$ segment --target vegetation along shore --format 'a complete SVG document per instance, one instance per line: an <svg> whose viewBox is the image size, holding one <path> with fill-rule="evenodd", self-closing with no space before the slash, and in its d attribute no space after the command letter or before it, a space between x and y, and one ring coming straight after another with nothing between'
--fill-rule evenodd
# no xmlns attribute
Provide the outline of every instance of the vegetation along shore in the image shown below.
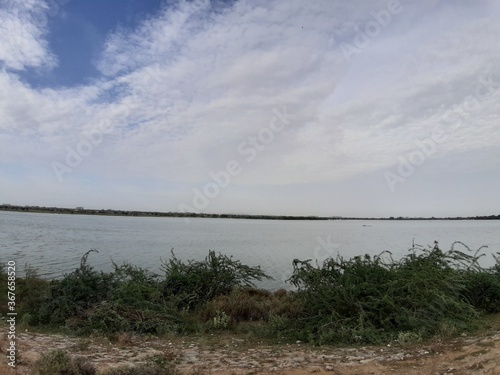
<svg viewBox="0 0 500 375"><path fill-rule="evenodd" d="M113 343L131 337L150 342L163 338L176 345L183 346L186 341L225 342L254 342L265 343L279 352L280 345L304 345L308 348L336 348L343 346L358 348L357 353L366 352L368 346L396 347L423 344L435 339L444 340L469 335L481 329L486 318L500 314L500 259L496 256L496 265L487 269L479 265L482 249L475 251L441 250L437 244L426 248L417 246L401 259L393 259L389 252L373 257L366 255L345 259L341 257L326 259L322 265L315 265L309 260L292 260L293 274L288 281L296 289L271 291L256 289L253 282L269 277L260 268L246 265L228 256L210 251L204 260L181 261L173 253L168 261L164 261L160 275L129 264L115 265L112 272L97 271L89 264L94 249L84 255L78 268L58 280L46 280L38 277L35 269L27 265L25 277L17 279L16 299L19 329L23 332L56 332L91 343L99 337ZM44 353L26 367L26 374L48 375L67 374L149 375L176 374L182 369L177 367L183 361L170 350L157 351L148 357L129 358L124 363L130 367L120 367L118 362L103 369L91 360L72 357L70 348L47 347ZM3 317L7 314L7 273L5 269L0 274L0 308ZM22 369L23 350L16 357Z"/></svg>

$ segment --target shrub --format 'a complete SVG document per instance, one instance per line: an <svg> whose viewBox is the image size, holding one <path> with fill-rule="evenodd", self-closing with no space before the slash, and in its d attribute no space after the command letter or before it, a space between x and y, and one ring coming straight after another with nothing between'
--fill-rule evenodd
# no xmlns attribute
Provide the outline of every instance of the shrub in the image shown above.
<svg viewBox="0 0 500 375"><path fill-rule="evenodd" d="M294 260L294 273L289 281L299 289L298 297L303 300L304 309L290 332L297 338L318 344L343 343L381 343L397 338L399 332L411 332L424 338L434 335L444 323L463 329L478 315L472 305L464 300L464 275L456 266L458 261L464 261L451 252L443 253L436 244L430 249L412 248L410 254L395 262L389 254L382 254L373 258L367 255L346 260L341 257L327 259L321 267L313 267L309 261Z"/></svg>
<svg viewBox="0 0 500 375"><path fill-rule="evenodd" d="M269 315L273 298L270 292L264 291L257 292L253 289L236 289L228 295L219 296L203 305L200 314L201 318L206 321L212 319L222 312L228 315L234 322L267 320Z"/></svg>
<svg viewBox="0 0 500 375"><path fill-rule="evenodd" d="M455 249L455 245L461 245L469 254L473 251L466 245L458 241L452 244L452 252L456 260L456 268L461 270L464 284L464 289L462 292L463 298L473 306L477 310L482 313L496 313L500 312L500 257L493 255L496 262L494 266L488 269L484 269L479 265L478 260L486 254L479 252L487 246L482 246L471 255Z"/></svg>
<svg viewBox="0 0 500 375"><path fill-rule="evenodd" d="M36 269L27 264L25 265L25 278L18 278L17 283L18 304L17 306L18 312L22 317L23 322L30 325L37 325L42 321L44 313L44 307L49 299L50 293L50 282L39 277Z"/></svg>
<svg viewBox="0 0 500 375"><path fill-rule="evenodd" d="M174 299L165 299L162 294L162 285L159 279L159 276L147 270L127 264L120 266L114 264L115 268L113 275L113 287L110 291L109 298L116 306L115 311L128 322L128 326L121 329L127 329L134 332L143 333L160 334L171 331L177 330L178 325L183 323L182 313L177 310Z"/></svg>
<svg viewBox="0 0 500 375"><path fill-rule="evenodd" d="M464 275L465 289L464 287L463 295L466 301L467 301L479 311L485 313L500 313L500 275L489 272L470 272Z"/></svg>
<svg viewBox="0 0 500 375"><path fill-rule="evenodd" d="M296 297L295 293L282 290L274 293L265 290L246 288L236 288L229 295L219 296L203 305L200 309L199 316L204 321L212 320L219 312L223 312L229 316L234 323L247 322L267 322L272 315L290 318L296 318L302 309L302 306Z"/></svg>
<svg viewBox="0 0 500 375"><path fill-rule="evenodd" d="M61 280L55 280L51 282L49 299L44 309L44 314L41 318L42 323L50 323L58 325L66 324L66 319L84 316L85 312L90 308L107 299L109 291L112 287L112 274L106 274L102 272L97 272L87 264L88 255L95 250L91 250L82 257L80 267L73 272L67 275Z"/></svg>
<svg viewBox="0 0 500 375"><path fill-rule="evenodd" d="M85 312L87 319L85 323L84 330L91 331L85 333L90 333L93 331L103 333L108 333L123 332L128 330L130 325L128 321L119 313L119 305L115 302L110 302L104 301Z"/></svg>
<svg viewBox="0 0 500 375"><path fill-rule="evenodd" d="M113 281L114 288L112 288L109 297L114 301L121 305L125 306L146 308L157 309L159 304L163 304L163 298L160 285L159 276L145 269L127 264L119 266L114 264Z"/></svg>
<svg viewBox="0 0 500 375"><path fill-rule="evenodd" d="M220 295L228 295L235 287L254 287L254 281L259 281L265 278L270 279L259 267L251 267L220 253L216 254L214 251L210 251L204 261L189 261L185 263L178 259L172 251L172 256L168 261L163 263L162 269L165 273L165 279L163 283L163 294L165 298L178 297L178 306L181 308L193 308L209 301Z"/></svg>
<svg viewBox="0 0 500 375"><path fill-rule="evenodd" d="M96 369L90 364L86 362L81 358L73 359L65 352L61 350L53 350L49 352L42 354L41 358L37 362L34 367L35 371L35 375L96 375Z"/></svg>

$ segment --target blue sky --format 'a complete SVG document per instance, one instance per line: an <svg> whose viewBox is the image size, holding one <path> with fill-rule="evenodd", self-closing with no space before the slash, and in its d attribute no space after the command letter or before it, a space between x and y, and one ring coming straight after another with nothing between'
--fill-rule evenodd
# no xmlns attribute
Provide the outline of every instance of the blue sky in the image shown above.
<svg viewBox="0 0 500 375"><path fill-rule="evenodd" d="M355 1L340 0L282 1L185 1L137 0L112 1L82 0L3 0L0 11L0 203L77 207L225 213L354 216L441 216L498 214L500 210L500 130L499 3L492 0L478 2L425 0Z"/></svg>
<svg viewBox="0 0 500 375"><path fill-rule="evenodd" d="M107 35L123 28L133 28L165 7L165 2L158 0L133 1L131 0L121 1L119 5L113 1L100 1L94 0L84 1L65 0L58 2L48 3L49 8L47 12L50 17L47 26L47 38L51 52L57 56L58 64L52 70L41 73L34 71L23 72L22 77L35 87L52 86L66 86L87 84L100 75L96 68L94 62L99 59L100 54L105 45Z"/></svg>

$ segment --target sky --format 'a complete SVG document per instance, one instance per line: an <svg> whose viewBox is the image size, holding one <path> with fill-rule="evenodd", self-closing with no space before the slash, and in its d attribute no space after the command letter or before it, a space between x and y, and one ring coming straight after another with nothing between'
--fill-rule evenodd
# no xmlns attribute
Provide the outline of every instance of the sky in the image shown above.
<svg viewBox="0 0 500 375"><path fill-rule="evenodd" d="M169 1L153 0L1 0L0 11L0 203L101 209L248 214L386 217L391 216L460 216L500 214L500 22L500 2L492 0L371 0L232 0Z"/></svg>

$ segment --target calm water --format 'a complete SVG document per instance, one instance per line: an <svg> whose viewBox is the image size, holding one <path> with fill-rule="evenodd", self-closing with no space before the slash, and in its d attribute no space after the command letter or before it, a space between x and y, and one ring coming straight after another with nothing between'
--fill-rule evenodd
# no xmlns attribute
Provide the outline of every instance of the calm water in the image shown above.
<svg viewBox="0 0 500 375"><path fill-rule="evenodd" d="M291 275L291 263L294 258L324 260L328 254L348 257L367 253L374 255L386 250L392 252L395 257L405 254L412 244L431 245L437 239L442 249L447 250L454 241L462 241L474 250L485 244L489 247L486 252L500 252L500 221L291 221L212 219L191 219L188 224L181 218L115 217L0 212L0 259L4 262L14 259L19 266L28 263L38 269L40 275L47 277L58 277L75 269L79 264L82 255L90 249L97 249L100 253L89 256L89 263L97 269L106 271L112 269L112 261L119 264L126 262L158 272L162 260L168 259L172 248L180 259L203 259L210 249L230 255L248 265L259 265L276 280L258 285L270 289L285 287L284 281ZM494 259L489 254L482 264L491 265Z"/></svg>

